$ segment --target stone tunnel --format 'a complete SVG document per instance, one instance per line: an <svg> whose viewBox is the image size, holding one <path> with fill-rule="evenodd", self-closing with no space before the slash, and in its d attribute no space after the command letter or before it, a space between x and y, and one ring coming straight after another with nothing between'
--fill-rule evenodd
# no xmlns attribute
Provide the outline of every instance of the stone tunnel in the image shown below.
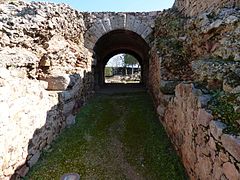
<svg viewBox="0 0 240 180"><path fill-rule="evenodd" d="M90 25L90 27L85 34L85 46L93 52L94 61L93 66L94 75L95 81L95 86L102 86L104 83L104 69L109 59L115 55L122 53L132 54L139 62L142 68L141 83L145 85L147 84L148 76L149 70L148 72L149 62L150 39L153 35L152 34L154 26L154 20L157 16L159 12L153 12L144 14L138 13L139 14L127 13L98 13L97 16L98 16Z"/></svg>
<svg viewBox="0 0 240 180"><path fill-rule="evenodd" d="M149 56L148 51L149 53L149 47L145 40L137 34L131 31L127 30L123 30L119 29L120 30L114 30L104 35L99 39L95 45L94 49L94 57L96 62L97 63L93 65L93 70L95 74L94 76L95 80L95 84L96 86L100 86L104 84L104 69L109 59L115 55L122 53L125 53L133 55L138 61L142 68L141 81L142 84L145 84L148 78L148 66Z"/></svg>
<svg viewBox="0 0 240 180"><path fill-rule="evenodd" d="M164 126L185 167L190 179L217 179L240 180L240 142L239 135L225 133L224 129L228 126L239 129L239 119L232 119L228 121L226 116L217 116L209 104L215 96L211 92L220 92L223 100L230 96L232 103L226 102L227 107L231 106L231 117L239 117L240 69L240 47L239 43L240 23L240 5L239 0L205 0L201 1L193 0L177 0L172 8L159 12L134 12L129 13L99 12L88 13L75 10L64 4L58 5L49 3L13 1L0 2L0 144L0 180L6 180L12 178L23 178L38 160L43 150L67 127L74 124L77 113L81 107L85 105L95 92L95 88L104 85L104 68L108 60L113 56L120 53L127 53L132 55L140 62L142 69L142 77L141 82L145 85L152 96L159 119Z"/></svg>

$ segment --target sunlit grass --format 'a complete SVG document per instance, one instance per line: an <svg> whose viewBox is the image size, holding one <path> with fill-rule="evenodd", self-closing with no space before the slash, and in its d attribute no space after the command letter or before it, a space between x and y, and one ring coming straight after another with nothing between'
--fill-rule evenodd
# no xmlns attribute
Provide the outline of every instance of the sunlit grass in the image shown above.
<svg viewBox="0 0 240 180"><path fill-rule="evenodd" d="M129 172L125 168L130 168L141 177L145 179L159 179L163 180L186 179L185 173L180 161L173 148L163 128L155 114L152 102L149 96L145 93L129 93L125 94L117 94L109 96L104 95L96 97L84 107L82 108L77 117L77 123L71 128L65 130L53 144L50 152L46 152L41 156L41 160L32 169L26 179L59 179L65 173L74 172L79 173L82 179L128 179Z"/></svg>

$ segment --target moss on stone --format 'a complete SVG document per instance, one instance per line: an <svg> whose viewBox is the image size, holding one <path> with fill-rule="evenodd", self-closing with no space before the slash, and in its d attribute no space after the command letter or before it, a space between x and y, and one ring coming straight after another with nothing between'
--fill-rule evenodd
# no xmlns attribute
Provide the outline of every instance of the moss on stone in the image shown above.
<svg viewBox="0 0 240 180"><path fill-rule="evenodd" d="M185 38L187 37L184 37L186 34L184 26L186 21L186 17L184 17L178 12L174 10L168 10L155 21L156 24L155 31L156 46L163 60L161 65L174 75L177 76L182 75L187 73L187 72L191 74L191 71L189 67L189 59L190 57L189 52L185 44Z"/></svg>
<svg viewBox="0 0 240 180"><path fill-rule="evenodd" d="M222 91L216 91L212 93L212 95L213 97L209 104L209 108L210 108L213 114L215 119L219 119L220 120L228 126L225 130L226 133L240 134L240 125L238 121L240 120L240 113L235 111L234 107L238 104L237 100L240 95L240 94L234 94L226 93Z"/></svg>

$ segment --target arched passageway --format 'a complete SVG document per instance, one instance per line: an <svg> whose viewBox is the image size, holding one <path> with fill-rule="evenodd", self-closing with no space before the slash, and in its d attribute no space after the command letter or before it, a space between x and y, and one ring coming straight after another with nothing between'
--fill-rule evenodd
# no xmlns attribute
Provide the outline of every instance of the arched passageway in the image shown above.
<svg viewBox="0 0 240 180"><path fill-rule="evenodd" d="M111 31L99 38L94 47L94 57L96 61L96 64L94 65L95 83L96 86L100 86L104 85L104 69L109 59L115 55L122 53L130 54L131 55L135 57L139 62L142 68L141 75L141 83L147 86L149 59L149 49L150 49L148 45L144 39L136 33L128 30L114 30L112 31Z"/></svg>

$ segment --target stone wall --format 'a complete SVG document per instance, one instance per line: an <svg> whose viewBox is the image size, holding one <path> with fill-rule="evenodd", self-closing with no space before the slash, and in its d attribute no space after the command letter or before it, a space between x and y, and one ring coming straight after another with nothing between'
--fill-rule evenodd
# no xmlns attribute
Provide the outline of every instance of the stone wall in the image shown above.
<svg viewBox="0 0 240 180"><path fill-rule="evenodd" d="M160 120L163 124L175 147L182 159L190 179L240 179L239 153L240 143L239 132L234 135L230 133L226 134L226 129L232 125L239 128L239 119L233 118L231 123L227 125L223 123L226 115L221 116L209 110L209 104L217 99L213 96L213 92L220 92L234 99L230 102L230 105L222 104L225 108L230 107L231 114L238 114L240 78L239 69L239 34L240 20L238 8L223 8L217 12L205 13L193 18L186 18L173 9L163 12L156 21L154 45L152 46L150 64L150 72L152 76L149 81L150 90L153 95L158 115Z"/></svg>
<svg viewBox="0 0 240 180"><path fill-rule="evenodd" d="M82 14L72 9L65 5L58 5L42 3L26 3L19 1L13 1L9 4L0 4L0 102L0 179L5 179L23 177L28 171L38 160L43 149L49 148L51 143L64 128L69 125L74 124L75 120L75 116L79 108L84 105L93 93L93 76L91 72L92 55L84 46L83 34L86 30Z"/></svg>
<svg viewBox="0 0 240 180"><path fill-rule="evenodd" d="M206 105L210 98L208 90L217 90L237 96L240 91L240 65L239 61L240 53L239 37L240 23L239 8L225 8L217 11L201 14L202 12L216 10L226 2L226 6L239 6L239 1L217 1L205 2L176 1L175 6L177 8L162 12L136 13L81 13L65 5L57 5L49 3L27 3L15 0L8 4L0 2L0 125L0 179L23 177L38 159L43 149L49 148L51 143L65 127L74 123L77 110L86 103L93 93L92 56L93 47L101 36L113 30L129 30L135 32L146 41L151 48L149 66L149 78L147 84L153 96L158 114L181 157L189 175L193 179L211 179L216 178L239 179L239 138L223 133L225 125L208 112ZM191 82L203 88L201 92L189 84L177 84L184 82ZM187 18L180 13L190 16L197 16L193 18Z"/></svg>
<svg viewBox="0 0 240 180"><path fill-rule="evenodd" d="M227 9L225 8L216 13L208 13L202 14L194 18L186 18L182 16L177 12L173 10L165 11L156 21L155 38L154 47L158 53L159 61L161 60L161 66L160 77L161 81L165 81L165 83L161 82L162 86L165 86L167 80L168 85L175 83L175 85L182 81L198 82L206 85L209 90L219 89L228 92L238 93L240 88L239 73L240 64L239 59L240 54L239 37L240 19L239 14L240 12L238 8ZM171 87L171 94L173 91Z"/></svg>
<svg viewBox="0 0 240 180"><path fill-rule="evenodd" d="M176 87L175 96L170 102L166 109L164 118L162 120L173 143L180 154L190 179L225 179L238 180L240 177L240 141L239 137L227 134L222 131L227 126L219 121L214 120L214 117L205 109L207 103L211 98L207 95L202 93L201 90L196 89L192 84L181 84Z"/></svg>
<svg viewBox="0 0 240 180"><path fill-rule="evenodd" d="M196 16L202 14L200 13L215 11L223 7L240 7L240 1L238 0L200 0L202 1L196 0L176 0L174 5L173 7L178 9L181 12L187 16Z"/></svg>

